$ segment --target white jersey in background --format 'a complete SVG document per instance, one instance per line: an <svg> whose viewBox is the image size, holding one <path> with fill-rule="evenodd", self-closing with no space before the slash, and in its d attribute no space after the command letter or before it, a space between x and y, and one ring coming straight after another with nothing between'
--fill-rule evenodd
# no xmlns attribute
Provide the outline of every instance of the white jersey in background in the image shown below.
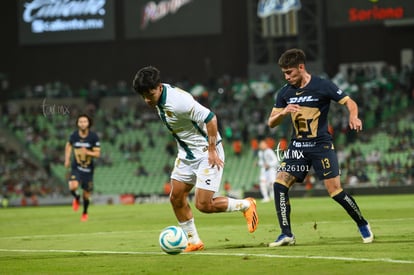
<svg viewBox="0 0 414 275"><path fill-rule="evenodd" d="M258 164L263 170L267 170L267 168L275 169L278 167L279 163L276 154L272 149L269 148L265 150L259 150L258 153Z"/></svg>
<svg viewBox="0 0 414 275"><path fill-rule="evenodd" d="M273 184L275 180L278 166L279 166L279 162L275 152L272 149L268 148L264 150L258 150L258 165L260 168L260 189L264 202L270 201L270 200L273 195Z"/></svg>

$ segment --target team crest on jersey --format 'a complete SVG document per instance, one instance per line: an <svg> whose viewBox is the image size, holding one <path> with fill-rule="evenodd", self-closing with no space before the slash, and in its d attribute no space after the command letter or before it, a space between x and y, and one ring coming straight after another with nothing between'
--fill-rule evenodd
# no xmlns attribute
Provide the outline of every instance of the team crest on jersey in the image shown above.
<svg viewBox="0 0 414 275"><path fill-rule="evenodd" d="M171 117L173 117L173 112L169 111L164 112L166 113L166 116Z"/></svg>

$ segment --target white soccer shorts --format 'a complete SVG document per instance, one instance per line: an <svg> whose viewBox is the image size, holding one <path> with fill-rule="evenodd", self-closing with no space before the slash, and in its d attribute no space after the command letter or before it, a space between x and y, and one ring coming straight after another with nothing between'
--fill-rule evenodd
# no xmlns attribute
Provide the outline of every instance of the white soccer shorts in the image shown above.
<svg viewBox="0 0 414 275"><path fill-rule="evenodd" d="M218 166L212 167L208 162L208 152L206 151L204 157L193 160L181 159L176 159L173 171L172 170L171 178L184 183L194 185L199 189L208 190L215 192L219 191L223 173L223 168L218 169ZM217 150L219 158L223 160L223 163L225 158L224 151L222 144L217 144Z"/></svg>

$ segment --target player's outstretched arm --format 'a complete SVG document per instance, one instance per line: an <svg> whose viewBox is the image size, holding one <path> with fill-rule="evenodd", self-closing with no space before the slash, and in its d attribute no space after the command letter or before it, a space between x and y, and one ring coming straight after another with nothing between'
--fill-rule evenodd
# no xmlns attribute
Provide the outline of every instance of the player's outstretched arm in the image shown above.
<svg viewBox="0 0 414 275"><path fill-rule="evenodd" d="M65 148L64 167L65 166L67 168L71 167L70 166L70 158L72 149L72 145L68 142L67 141Z"/></svg>
<svg viewBox="0 0 414 275"><path fill-rule="evenodd" d="M217 140L218 129L216 116L215 116L206 124L208 139L208 145L209 163L213 168L216 164L219 170L221 168L224 166L224 162L219 157L216 150Z"/></svg>
<svg viewBox="0 0 414 275"><path fill-rule="evenodd" d="M354 130L358 131L356 132L362 131L362 122L358 117L358 106L355 101L350 98L345 102L345 104L349 112L349 125L350 129Z"/></svg>

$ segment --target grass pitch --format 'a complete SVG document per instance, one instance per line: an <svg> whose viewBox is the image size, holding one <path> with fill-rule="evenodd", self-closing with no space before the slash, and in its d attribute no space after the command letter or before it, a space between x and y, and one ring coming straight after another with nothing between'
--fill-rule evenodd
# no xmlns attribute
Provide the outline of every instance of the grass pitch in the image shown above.
<svg viewBox="0 0 414 275"><path fill-rule="evenodd" d="M80 223L80 212L73 212L70 206L13 208L0 209L0 274L258 274L412 274L414 270L414 195L395 195L391 196L355 196L364 215L369 221L376 238L373 244L364 244L354 223L340 206L328 197L320 198L292 198L292 226L298 243L294 246L273 248L267 247L267 243L273 241L279 233L273 203L258 203L260 223L256 233L249 234L242 213L203 214L193 209L199 233L206 246L205 251L175 255L168 255L162 252L158 245L158 236L163 227L177 224L169 204L154 204L90 206L89 222Z"/></svg>

